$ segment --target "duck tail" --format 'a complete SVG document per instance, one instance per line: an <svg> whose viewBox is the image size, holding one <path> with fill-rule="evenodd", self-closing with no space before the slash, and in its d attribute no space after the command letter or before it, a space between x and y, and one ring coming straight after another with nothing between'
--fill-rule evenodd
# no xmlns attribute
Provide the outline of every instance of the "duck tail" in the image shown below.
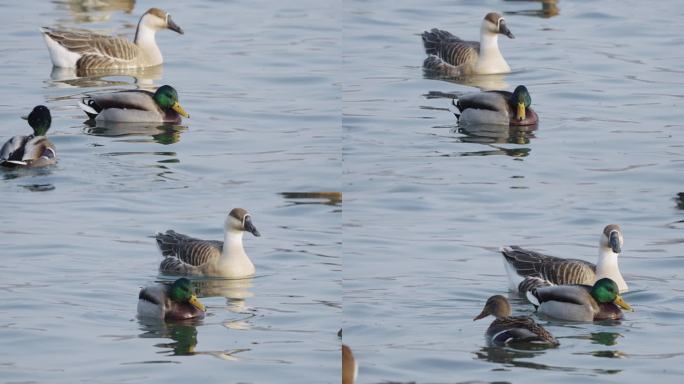
<svg viewBox="0 0 684 384"><path fill-rule="evenodd" d="M90 119L94 119L100 113L102 109L90 96L85 96L87 97L83 97L79 103L79 107L87 114Z"/></svg>

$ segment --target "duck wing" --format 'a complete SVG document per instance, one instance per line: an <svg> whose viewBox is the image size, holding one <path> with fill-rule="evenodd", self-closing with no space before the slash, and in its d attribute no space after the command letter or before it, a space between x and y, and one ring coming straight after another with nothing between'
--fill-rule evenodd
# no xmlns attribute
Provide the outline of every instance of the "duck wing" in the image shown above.
<svg viewBox="0 0 684 384"><path fill-rule="evenodd" d="M14 136L5 143L0 150L0 163L9 162L21 162L24 155L24 148L27 142L30 140L31 136Z"/></svg>
<svg viewBox="0 0 684 384"><path fill-rule="evenodd" d="M37 136L27 142L24 148L24 153L21 160L24 161L38 161L36 160L50 161L56 159L56 152L53 144L46 136Z"/></svg>
<svg viewBox="0 0 684 384"><path fill-rule="evenodd" d="M590 294L591 286L585 285L557 285L555 286L551 286L539 288L529 292L533 296L537 299L539 304L551 301L555 301L583 306L591 303L593 299Z"/></svg>
<svg viewBox="0 0 684 384"><path fill-rule="evenodd" d="M589 285L594 283L596 266L583 260L562 258L546 255L533 251L524 249L517 246L503 248L502 253L508 265L514 268L518 275L522 277L534 277L542 279L552 284L585 284Z"/></svg>
<svg viewBox="0 0 684 384"><path fill-rule="evenodd" d="M511 342L530 342L545 343L557 345L558 343L551 333L532 319L528 317L520 316L510 317L498 319L493 322L490 327L490 332L495 331L492 335L492 342L497 345L504 345Z"/></svg>
<svg viewBox="0 0 684 384"><path fill-rule="evenodd" d="M102 109L134 109L146 111L160 111L154 100L152 92L141 90L128 90L108 93L94 94L90 94L83 99L82 103L92 108L99 113ZM85 110L83 106L80 107Z"/></svg>
<svg viewBox="0 0 684 384"><path fill-rule="evenodd" d="M489 110L497 112L505 112L509 109L507 99L513 96L510 92L502 91L489 91L485 92L471 93L460 96L456 104L457 108L462 112L467 109L478 109Z"/></svg>

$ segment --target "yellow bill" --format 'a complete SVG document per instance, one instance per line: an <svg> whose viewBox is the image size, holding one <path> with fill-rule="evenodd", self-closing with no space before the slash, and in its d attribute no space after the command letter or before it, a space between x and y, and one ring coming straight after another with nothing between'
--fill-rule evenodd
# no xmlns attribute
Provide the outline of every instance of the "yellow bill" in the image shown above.
<svg viewBox="0 0 684 384"><path fill-rule="evenodd" d="M526 110L525 105L523 102L519 102L517 106L517 116L518 120L524 120L526 117Z"/></svg>
<svg viewBox="0 0 684 384"><path fill-rule="evenodd" d="M197 295L192 295L188 301L189 303L198 309L202 311L205 311L205 307L204 304L201 303L196 296Z"/></svg>
<svg viewBox="0 0 684 384"><path fill-rule="evenodd" d="M182 107L178 102L175 102L172 106L171 108L179 114L184 117L189 118L189 115Z"/></svg>
<svg viewBox="0 0 684 384"><path fill-rule="evenodd" d="M630 305L619 295L615 298L614 303L615 304L624 309L632 312L634 311Z"/></svg>

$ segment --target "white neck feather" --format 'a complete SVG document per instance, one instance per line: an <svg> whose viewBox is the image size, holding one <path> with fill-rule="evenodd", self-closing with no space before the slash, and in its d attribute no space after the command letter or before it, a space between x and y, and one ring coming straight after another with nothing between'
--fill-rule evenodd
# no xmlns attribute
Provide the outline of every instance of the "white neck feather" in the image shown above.
<svg viewBox="0 0 684 384"><path fill-rule="evenodd" d="M138 24L134 42L139 48L145 65L153 66L158 65L163 63L163 58L160 50L156 42L155 36L158 28L157 28L148 24L147 19L151 15L144 15Z"/></svg>
<svg viewBox="0 0 684 384"><path fill-rule="evenodd" d="M599 249L599 259L596 268L596 280L603 278L609 278L616 282L620 292L624 292L628 290L628 287L620 272L618 264L618 254L613 252L611 248L602 246Z"/></svg>
<svg viewBox="0 0 684 384"><path fill-rule="evenodd" d="M476 69L478 73L485 74L510 72L510 68L501 54L498 44L498 34L487 31L484 26L481 30L479 58L476 64Z"/></svg>
<svg viewBox="0 0 684 384"><path fill-rule="evenodd" d="M244 231L229 229L225 233L223 249L220 261L221 268L229 272L222 274L226 277L234 277L232 278L246 277L254 274L255 268L253 264L245 252L242 241Z"/></svg>

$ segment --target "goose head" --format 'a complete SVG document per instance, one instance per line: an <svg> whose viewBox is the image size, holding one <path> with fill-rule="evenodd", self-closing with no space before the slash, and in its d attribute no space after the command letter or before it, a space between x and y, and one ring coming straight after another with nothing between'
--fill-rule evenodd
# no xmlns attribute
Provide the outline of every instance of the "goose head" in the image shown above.
<svg viewBox="0 0 684 384"><path fill-rule="evenodd" d="M233 208L230 212L226 220L225 225L225 230L228 232L248 232L253 234L254 236L258 237L261 235L252 222L250 214L245 209L241 208Z"/></svg>
<svg viewBox="0 0 684 384"><path fill-rule="evenodd" d="M600 247L603 249L610 249L614 253L619 254L624 241L620 226L616 224L610 224L605 227L602 233L600 241Z"/></svg>
<svg viewBox="0 0 684 384"><path fill-rule="evenodd" d="M501 34L506 36L512 39L515 38L511 31L507 27L505 20L502 15L496 12L489 12L484 18L481 25L481 32L493 35Z"/></svg>
<svg viewBox="0 0 684 384"><path fill-rule="evenodd" d="M147 27L154 30L168 29L176 32L180 34L184 34L184 31L172 20L171 15L167 12L161 9L157 8L150 8L140 19L139 25Z"/></svg>

